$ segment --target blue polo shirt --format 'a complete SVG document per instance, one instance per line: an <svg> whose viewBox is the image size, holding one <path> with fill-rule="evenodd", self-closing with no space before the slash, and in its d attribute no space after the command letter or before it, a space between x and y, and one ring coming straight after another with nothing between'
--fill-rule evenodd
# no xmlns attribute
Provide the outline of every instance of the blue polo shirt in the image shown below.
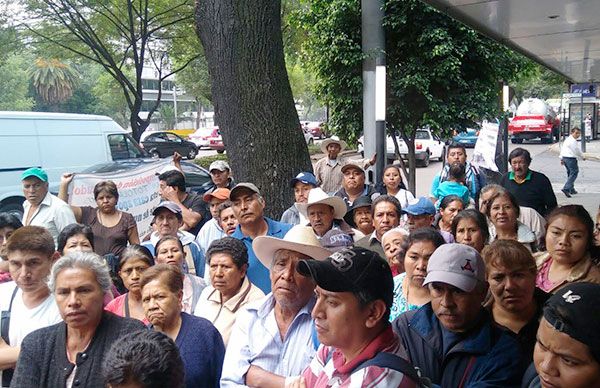
<svg viewBox="0 0 600 388"><path fill-rule="evenodd" d="M269 269L264 266L255 255L252 246L252 239L242 233L240 225L239 224L231 237L241 240L245 245L248 251L249 264L247 272L247 275L251 283L252 283L258 287L266 294L271 293L271 283L269 275ZM268 225L268 229L266 236L279 238L283 238L288 231L293 227L293 225L272 220L271 218L265 217L264 218Z"/></svg>

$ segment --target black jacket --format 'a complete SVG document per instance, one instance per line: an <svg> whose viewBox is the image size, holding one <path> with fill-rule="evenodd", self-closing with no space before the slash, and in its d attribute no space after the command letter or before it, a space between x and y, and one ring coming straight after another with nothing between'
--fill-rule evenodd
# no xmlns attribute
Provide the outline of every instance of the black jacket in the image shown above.
<svg viewBox="0 0 600 388"><path fill-rule="evenodd" d="M74 366L68 361L66 351L66 334L67 328L64 321L54 325L34 331L25 337L21 345L21 349L11 386L20 388L57 387L65 387L67 377L72 373ZM108 312L104 312L101 321L87 350L76 355L77 368L72 387L91 387L104 388L105 386L102 375L102 365L104 357L113 343L125 334L145 328L141 321L133 319L120 317Z"/></svg>

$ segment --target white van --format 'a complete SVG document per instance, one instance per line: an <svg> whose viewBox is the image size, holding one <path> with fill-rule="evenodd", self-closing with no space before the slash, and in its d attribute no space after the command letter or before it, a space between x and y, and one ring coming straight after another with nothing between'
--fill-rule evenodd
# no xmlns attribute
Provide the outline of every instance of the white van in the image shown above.
<svg viewBox="0 0 600 388"><path fill-rule="evenodd" d="M0 112L0 212L22 212L23 195L20 177L22 172L31 167L42 167L49 175L50 191L56 193L63 172L78 172L95 164L125 159L145 157L146 153L141 149L139 145L126 131L110 118L105 116L73 114L27 112Z"/></svg>

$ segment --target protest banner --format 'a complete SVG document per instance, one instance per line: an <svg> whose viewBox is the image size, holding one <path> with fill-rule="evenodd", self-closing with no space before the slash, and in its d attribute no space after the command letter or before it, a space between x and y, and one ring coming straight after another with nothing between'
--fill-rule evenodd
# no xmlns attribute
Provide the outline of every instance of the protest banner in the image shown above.
<svg viewBox="0 0 600 388"><path fill-rule="evenodd" d="M124 171L92 174L75 174L69 188L69 204L76 206L86 206L97 207L94 197L94 186L99 182L109 180L113 181L117 186L119 197L117 208L133 215L137 225L140 238L151 232L152 211L160 201L158 192L159 182L157 172L169 164L168 160L142 163L138 167Z"/></svg>
<svg viewBox="0 0 600 388"><path fill-rule="evenodd" d="M488 169L492 171L499 172L498 166L496 164L496 157L499 128L499 123L484 122L478 136L471 162L474 165L480 168Z"/></svg>

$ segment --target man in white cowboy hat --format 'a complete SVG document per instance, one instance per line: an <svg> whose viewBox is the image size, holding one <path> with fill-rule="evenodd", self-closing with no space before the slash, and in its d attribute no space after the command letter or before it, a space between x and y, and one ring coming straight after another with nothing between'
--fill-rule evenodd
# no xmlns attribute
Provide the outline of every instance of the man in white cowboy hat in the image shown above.
<svg viewBox="0 0 600 388"><path fill-rule="evenodd" d="M322 246L331 250L336 250L353 245L354 241L361 237L355 238L355 233L352 229L343 219L346 212L346 206L342 198L328 195L320 188L314 188L309 191L307 203L297 203L296 205L301 215L308 219L308 225L311 226L315 234L320 241Z"/></svg>
<svg viewBox="0 0 600 388"><path fill-rule="evenodd" d="M221 381L221 387L243 386L266 386L274 383L283 386L286 377L298 376L310 362L314 355L318 344L315 338L311 313L315 303L314 290L315 284L310 278L304 277L295 271L299 260L323 260L329 256L331 252L321 247L311 228L299 225L292 228L282 239L266 236L256 237L253 242L254 252L264 266L269 268L272 292L262 299L248 304L246 310L240 313L234 325L225 356Z"/></svg>
<svg viewBox="0 0 600 388"><path fill-rule="evenodd" d="M327 193L331 194L337 191L342 186L343 174L341 170L346 160L339 155L347 147L347 143L336 136L332 136L322 142L320 147L322 151L326 156L316 162L314 169L315 176L320 187ZM375 156L371 159L357 160L356 162L363 168L367 168L375 163Z"/></svg>

